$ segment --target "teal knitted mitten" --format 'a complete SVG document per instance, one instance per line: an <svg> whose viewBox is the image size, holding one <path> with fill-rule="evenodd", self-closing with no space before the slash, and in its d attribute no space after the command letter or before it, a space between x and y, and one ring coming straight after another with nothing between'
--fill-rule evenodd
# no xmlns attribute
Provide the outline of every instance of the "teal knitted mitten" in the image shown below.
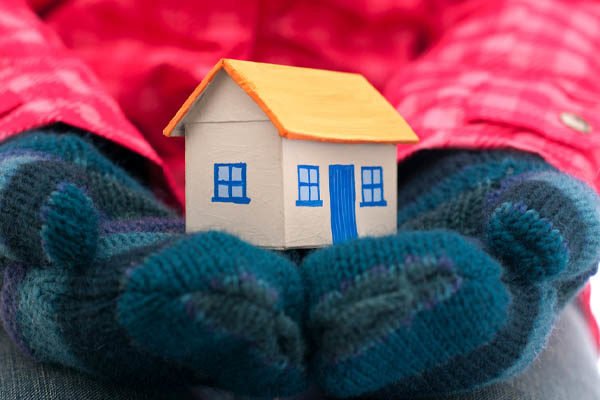
<svg viewBox="0 0 600 400"><path fill-rule="evenodd" d="M510 376L527 366L542 346L558 312L595 270L599 258L600 216L596 194L580 182L559 172L537 157L515 152L424 152L400 166L398 235L381 238L365 238L315 251L303 260L300 270L288 258L254 247L225 234L213 232L183 235L183 222L126 173L99 153L91 144L73 135L27 134L0 145L0 264L4 269L0 314L14 342L35 359L59 363L105 377L159 383L203 384L253 396L270 397L298 394L307 387L305 328L310 338L312 375L329 396L391 398L427 393L460 391Z"/></svg>
<svg viewBox="0 0 600 400"><path fill-rule="evenodd" d="M271 397L299 393L306 387L305 346L300 326L305 301L303 287L296 265L281 256L254 247L224 233L210 232L185 236L183 221L126 173L97 151L93 145L77 136L39 133L23 134L0 145L0 264L5 269L0 302L0 313L5 327L16 344L36 360L57 363L106 378L155 384L204 384L243 394Z"/></svg>
<svg viewBox="0 0 600 400"><path fill-rule="evenodd" d="M427 151L419 154L399 167L399 234L382 238L356 240L313 252L301 263L309 301L307 321L308 333L315 346L311 363L316 380L328 395L341 398L354 397L381 399L410 398L425 394L458 392L487 384L513 375L527 367L543 347L558 313L596 270L600 257L600 209L598 196L583 183L558 171L536 156L510 151Z"/></svg>

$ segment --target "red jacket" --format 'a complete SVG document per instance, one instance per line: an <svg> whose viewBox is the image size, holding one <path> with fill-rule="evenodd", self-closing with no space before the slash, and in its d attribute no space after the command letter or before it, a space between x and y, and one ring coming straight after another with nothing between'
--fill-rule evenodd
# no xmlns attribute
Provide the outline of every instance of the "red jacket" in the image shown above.
<svg viewBox="0 0 600 400"><path fill-rule="evenodd" d="M146 157L155 170L157 185L168 185L177 200L183 205L184 158L182 139L165 139L160 132L196 85L220 57L225 57L360 72L381 90L421 137L419 145L399 147L399 160L421 148L444 147L492 148L506 146L539 153L550 163L600 189L600 8L600 1L552 0L304 0L185 1L103 0L31 0L2 0L0 7L0 140L27 129L59 121L106 137ZM590 321L589 292L582 294ZM591 324L597 338L596 324Z"/></svg>

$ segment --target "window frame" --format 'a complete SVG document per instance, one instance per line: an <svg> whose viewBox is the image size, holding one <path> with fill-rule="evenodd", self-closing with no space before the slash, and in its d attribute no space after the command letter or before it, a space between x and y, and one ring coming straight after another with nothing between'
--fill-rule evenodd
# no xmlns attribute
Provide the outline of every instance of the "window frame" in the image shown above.
<svg viewBox="0 0 600 400"><path fill-rule="evenodd" d="M239 204L246 204L250 203L250 198L247 197L247 176L246 171L247 167L246 163L214 163L214 195L212 198L212 202L223 202ZM220 180L219 178L218 171L220 167L228 167L228 180ZM232 174L233 168L241 168L241 177L240 181L236 181L232 180ZM218 191L219 185L226 185L228 188L228 197L220 197ZM242 197L236 197L232 196L232 187L242 187Z"/></svg>
<svg viewBox="0 0 600 400"><path fill-rule="evenodd" d="M298 199L296 202L296 206L309 207L320 207L324 204L320 196L320 169L318 165L312 165L300 164L297 166L298 186ZM301 187L308 187L309 200L301 200ZM301 169L307 169L307 178L308 182L301 182ZM317 188L317 200L310 200L311 196L311 190L312 186ZM310 174L311 170L316 170L316 183L311 182Z"/></svg>
<svg viewBox="0 0 600 400"><path fill-rule="evenodd" d="M382 166L362 166L361 169L361 196L362 200L359 207L383 207L387 206L387 202L384 198L383 179L383 170ZM381 201L373 201L374 195L373 197L374 191L374 190L378 188L381 190ZM379 170L380 179L379 183L373 183L373 171ZM370 171L371 177L371 183L365 183L364 180L364 171ZM371 201L365 201L365 189L370 190L371 194Z"/></svg>

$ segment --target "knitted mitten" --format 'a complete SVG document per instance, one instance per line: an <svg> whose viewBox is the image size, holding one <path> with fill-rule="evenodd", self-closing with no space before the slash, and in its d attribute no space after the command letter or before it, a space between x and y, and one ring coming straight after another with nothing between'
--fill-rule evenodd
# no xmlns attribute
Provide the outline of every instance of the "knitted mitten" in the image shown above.
<svg viewBox="0 0 600 400"><path fill-rule="evenodd" d="M92 144L74 135L36 133L23 135L0 145L0 264L5 268L0 303L0 313L5 327L17 346L37 360L58 363L107 378L154 383L204 384L244 394L266 396L290 395L301 391L305 388L304 345L299 322L303 313L304 293L297 267L288 259L254 247L224 233L209 232L185 236L183 221L120 168L98 152Z"/></svg>
<svg viewBox="0 0 600 400"><path fill-rule="evenodd" d="M559 311L595 271L600 260L600 209L597 195L583 183L558 171L536 156L517 152L428 151L418 155L399 167L399 234L377 239L360 239L314 252L303 261L302 268L309 298L308 332L316 347L311 362L316 379L327 394L335 397L410 398L417 394L457 392L486 384L515 374L528 366L542 348Z"/></svg>

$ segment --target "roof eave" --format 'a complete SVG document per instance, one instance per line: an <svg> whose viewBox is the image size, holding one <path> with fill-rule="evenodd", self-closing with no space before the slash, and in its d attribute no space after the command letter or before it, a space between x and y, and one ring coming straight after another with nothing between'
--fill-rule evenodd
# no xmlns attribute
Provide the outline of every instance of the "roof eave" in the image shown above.
<svg viewBox="0 0 600 400"><path fill-rule="evenodd" d="M366 144L415 144L419 142L419 139L414 132L410 132L410 136L404 137L400 139L393 139L395 138L385 139L364 137L348 138L347 136L341 137L336 137L328 134L326 138L317 134L311 134L303 132L295 132L286 130L282 130L278 128L280 136L290 140L304 140L321 142L334 143Z"/></svg>

